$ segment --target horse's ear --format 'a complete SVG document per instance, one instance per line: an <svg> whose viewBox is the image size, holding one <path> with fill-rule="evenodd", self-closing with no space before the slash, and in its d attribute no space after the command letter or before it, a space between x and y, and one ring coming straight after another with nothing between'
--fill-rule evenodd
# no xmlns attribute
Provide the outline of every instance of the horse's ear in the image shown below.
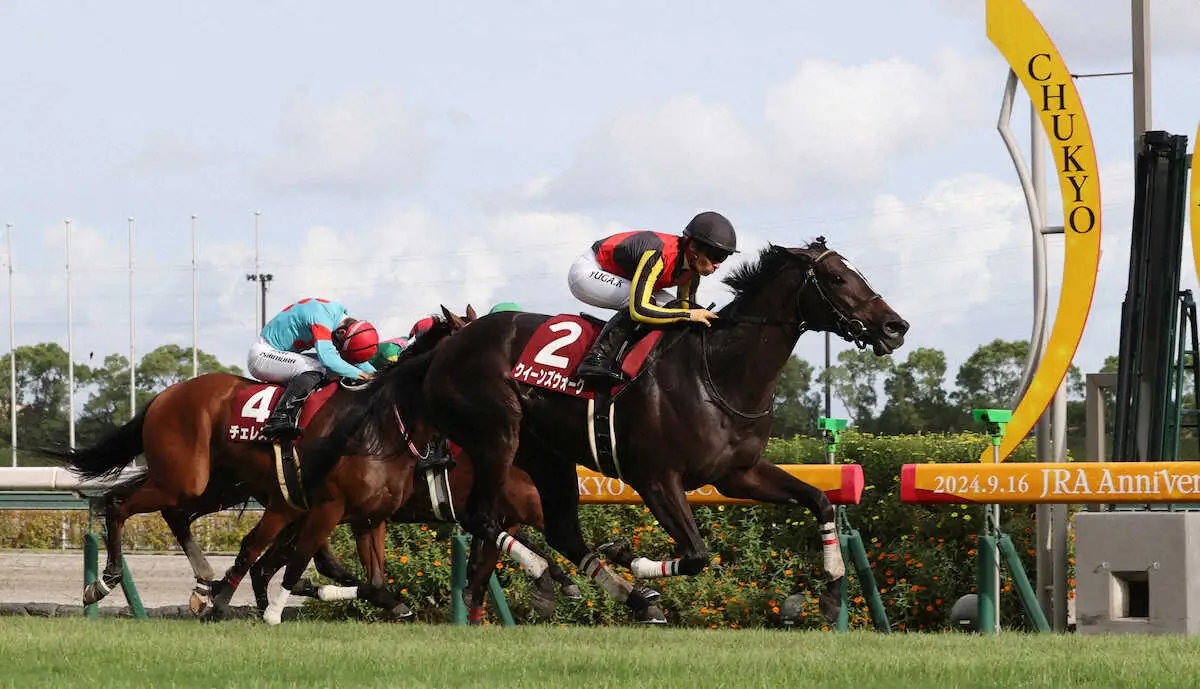
<svg viewBox="0 0 1200 689"><path fill-rule="evenodd" d="M452 321L455 317L453 313L449 311L449 309L444 305L439 305L446 321Z"/></svg>
<svg viewBox="0 0 1200 689"><path fill-rule="evenodd" d="M468 304L466 308L466 315L468 321L473 321L477 319L477 312L471 304Z"/></svg>

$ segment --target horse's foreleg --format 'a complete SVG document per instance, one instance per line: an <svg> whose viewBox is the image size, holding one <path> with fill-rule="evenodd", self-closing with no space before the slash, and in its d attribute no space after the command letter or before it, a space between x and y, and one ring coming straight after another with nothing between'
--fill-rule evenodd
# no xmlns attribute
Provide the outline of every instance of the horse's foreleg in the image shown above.
<svg viewBox="0 0 1200 689"><path fill-rule="evenodd" d="M468 622L472 625L481 625L485 616L487 587L499 558L499 549L494 543L490 543L481 539L472 539L467 568L467 584L464 601L468 610Z"/></svg>
<svg viewBox="0 0 1200 689"><path fill-rule="evenodd" d="M294 514L291 510L285 511L272 507L267 507L259 521L246 535L242 540L239 552L232 566L228 569L223 578L214 586L213 613L218 618L224 616L236 589L252 565L291 520Z"/></svg>
<svg viewBox="0 0 1200 689"><path fill-rule="evenodd" d="M676 559L658 561L643 557L636 557L622 545L600 548L614 560L628 567L634 576L640 578L659 578L673 576L692 576L702 571L709 564L709 553L696 524L679 476L674 473L658 481L650 482L638 488L644 502L667 532L676 542Z"/></svg>
<svg viewBox="0 0 1200 689"><path fill-rule="evenodd" d="M255 560L249 570L256 606L260 613L266 610L269 603L269 583L276 573L287 564L294 549L296 538L303 520L299 519L287 525L279 534L263 554Z"/></svg>
<svg viewBox="0 0 1200 689"><path fill-rule="evenodd" d="M830 582L821 596L820 605L823 614L830 622L836 619L841 607L841 594L844 583L845 568L836 528L836 510L826 495L818 489L792 476L775 465L761 460L747 470L732 474L714 485L722 494L729 497L750 499L778 504L801 505L811 511L820 524L824 569Z"/></svg>
<svg viewBox="0 0 1200 689"><path fill-rule="evenodd" d="M386 587L386 522L381 521L370 529L356 532L356 542L359 558L364 568L366 581L357 584L357 596L380 608L387 610L397 619L406 620L414 617L411 609L402 602L398 601ZM332 553L328 551L327 541L323 550L332 558ZM338 561L337 566L350 575Z"/></svg>
<svg viewBox="0 0 1200 689"><path fill-rule="evenodd" d="M574 582L549 558L544 556L537 551L519 534L519 526L511 528L508 532L514 541L539 558L545 564L545 568L535 576L530 572L530 576L534 579L535 585L532 602L535 609L540 615L548 619L553 616L555 605L555 595L554 582L565 580L567 584L574 586ZM576 595L582 596L576 586Z"/></svg>
<svg viewBox="0 0 1200 689"><path fill-rule="evenodd" d="M331 500L313 507L305 514L301 528L296 540L295 548L284 574L280 589L271 599L263 615L264 621L271 625L278 625L282 620L282 614L289 596L293 593L300 595L312 595L312 584L306 580L302 580L302 576L316 551L327 539L344 515L344 504L339 501ZM340 591L341 587L331 587ZM332 599L320 596L324 600Z"/></svg>

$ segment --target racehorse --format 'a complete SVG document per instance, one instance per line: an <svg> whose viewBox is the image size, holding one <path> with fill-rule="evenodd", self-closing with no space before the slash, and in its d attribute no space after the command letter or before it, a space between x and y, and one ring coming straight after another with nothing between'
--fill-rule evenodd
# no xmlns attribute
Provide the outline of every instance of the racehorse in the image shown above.
<svg viewBox="0 0 1200 689"><path fill-rule="evenodd" d="M300 539L322 539L314 557L319 571L345 587L316 587L303 579L285 588L294 594L325 599L364 598L386 609L388 605L371 597L383 584L387 570L384 550L386 521L397 523L426 523L454 521L452 514L443 514L435 507L428 491L412 490L415 461L364 454L344 455L325 480L327 496L312 495L313 508L287 527L249 569L257 604L266 619L269 604L268 583L277 571L295 556ZM525 472L513 466L502 497L503 511L502 527L519 540L516 532L522 523L544 531L541 505L534 485ZM542 617L551 618L554 608L554 583L559 585L564 596L574 599L583 597L577 585L553 560L546 560L543 571L526 571L535 583L533 606ZM358 556L364 568L366 585L330 561L329 536L337 522L349 524L356 538ZM494 543L489 546L466 591L470 622L482 622L485 590L500 552ZM474 477L471 459L464 453L458 453L447 475L454 514L464 510ZM267 620L276 623L283 603L277 603Z"/></svg>
<svg viewBox="0 0 1200 689"><path fill-rule="evenodd" d="M676 558L660 562L617 549L609 556L639 578L698 574L710 560L684 492L710 483L728 497L803 506L818 518L823 548L823 564L828 582L820 598L822 613L832 621L839 612L845 570L836 534L834 507L821 491L785 473L762 457L770 430L775 381L804 331L829 331L882 357L901 346L909 326L868 283L864 276L820 238L802 248L766 247L755 262L741 267L724 281L736 294L710 329L689 325L670 327L636 377L614 393L612 456L620 458L620 466L592 466L633 486L676 544ZM617 600L625 602L639 621L656 621L650 613L658 593L633 586L607 567L601 553L590 551L579 528L576 463L591 456L588 428L590 401L515 380L512 371L527 344L549 317L541 314L504 312L486 316L431 351L392 369L372 382L373 393L355 433L376 434L399 404L463 448L475 462L474 484L461 522L479 543L505 543L498 506L513 462L528 472L538 489L545 516L547 541Z"/></svg>
<svg viewBox="0 0 1200 689"><path fill-rule="evenodd" d="M63 460L74 473L89 480L117 476L138 454L145 454L145 471L111 488L105 495L107 563L101 577L84 588L83 604L99 602L122 578L122 532L125 521L132 515L160 511L188 558L198 583L193 600L193 611L207 594L215 572L190 534L190 523L198 516L254 498L265 507L264 517L243 538L239 554L222 580L212 585L221 603L226 603L254 561L286 525L303 512L283 493L272 444L235 442L224 433L237 394L261 382L228 374L207 374L169 386L149 402L136 417L90 449L45 450ZM361 395L357 390L340 386L317 413L296 445L305 494L319 485L341 457L321 451L338 408ZM443 336L464 326L466 322L443 307L447 325L435 336L419 338L404 352L410 357L433 349ZM401 616L412 615L401 604L396 611ZM468 319L474 319L474 310L468 305Z"/></svg>

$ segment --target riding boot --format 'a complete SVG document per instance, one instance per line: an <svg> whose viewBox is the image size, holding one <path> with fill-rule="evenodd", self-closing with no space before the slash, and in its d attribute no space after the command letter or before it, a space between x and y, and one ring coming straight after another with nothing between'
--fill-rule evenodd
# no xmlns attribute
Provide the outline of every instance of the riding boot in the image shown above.
<svg viewBox="0 0 1200 689"><path fill-rule="evenodd" d="M634 330L635 323L630 316L628 310L623 308L616 313L605 325L578 367L577 375L584 380L602 382L606 380L620 382L622 377L617 365L617 355Z"/></svg>
<svg viewBox="0 0 1200 689"><path fill-rule="evenodd" d="M323 377L321 373L316 371L306 371L295 376L287 384L271 416L262 428L261 435L268 439L279 439L286 435L295 435L298 431L298 420L299 412L305 399L318 385Z"/></svg>

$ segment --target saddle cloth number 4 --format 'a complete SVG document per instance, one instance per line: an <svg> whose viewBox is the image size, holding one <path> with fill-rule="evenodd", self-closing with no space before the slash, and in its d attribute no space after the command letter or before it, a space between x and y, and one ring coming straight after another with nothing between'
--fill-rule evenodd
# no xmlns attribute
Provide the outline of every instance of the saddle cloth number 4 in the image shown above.
<svg viewBox="0 0 1200 689"><path fill-rule="evenodd" d="M241 416L246 419L251 419L261 424L269 418L272 408L277 387L272 385L263 388L248 398L240 412Z"/></svg>

